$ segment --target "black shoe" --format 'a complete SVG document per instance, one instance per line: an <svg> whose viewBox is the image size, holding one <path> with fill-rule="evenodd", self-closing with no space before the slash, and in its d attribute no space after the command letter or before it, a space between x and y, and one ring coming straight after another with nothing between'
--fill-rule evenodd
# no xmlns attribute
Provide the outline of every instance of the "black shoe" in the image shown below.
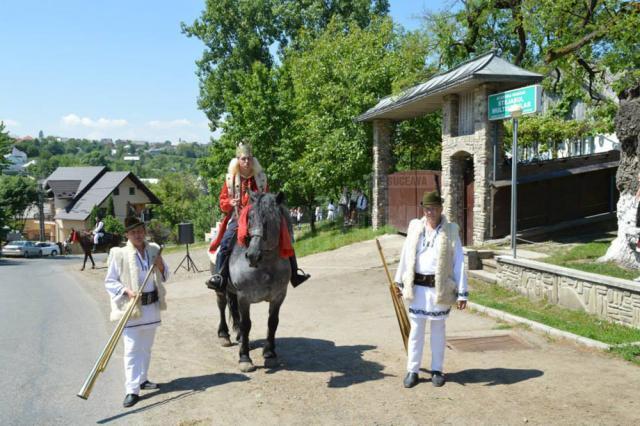
<svg viewBox="0 0 640 426"><path fill-rule="evenodd" d="M419 380L418 374L409 372L406 376L403 383L405 388L411 388L417 385Z"/></svg>
<svg viewBox="0 0 640 426"><path fill-rule="evenodd" d="M136 404L139 400L139 396L135 394L127 394L124 400L123 405L125 408L131 407Z"/></svg>
<svg viewBox="0 0 640 426"><path fill-rule="evenodd" d="M211 276L205 283L208 288L213 290L219 292L224 290L224 279L222 275L218 273L216 273Z"/></svg>
<svg viewBox="0 0 640 426"><path fill-rule="evenodd" d="M444 385L445 383L445 378L442 372L438 371L433 371L431 380L434 387L440 387Z"/></svg>
<svg viewBox="0 0 640 426"><path fill-rule="evenodd" d="M158 389L161 387L157 384L149 381L150 380L145 380L140 386L141 389L144 390L151 390Z"/></svg>
<svg viewBox="0 0 640 426"><path fill-rule="evenodd" d="M301 270L303 269L299 269L293 273L291 278L291 282L294 288L298 286L310 278L310 275L305 273Z"/></svg>

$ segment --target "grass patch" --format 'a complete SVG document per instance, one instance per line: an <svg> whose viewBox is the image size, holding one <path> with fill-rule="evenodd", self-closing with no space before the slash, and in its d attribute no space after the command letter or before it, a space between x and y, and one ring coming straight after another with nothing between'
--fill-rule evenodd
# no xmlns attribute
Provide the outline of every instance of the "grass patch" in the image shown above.
<svg viewBox="0 0 640 426"><path fill-rule="evenodd" d="M624 279L632 280L639 275L639 271L623 268L612 262L601 263L595 261L605 254L610 244L608 241L595 241L587 243L575 245L569 249L563 249L555 251L548 257L540 260L544 262L579 270Z"/></svg>
<svg viewBox="0 0 640 426"><path fill-rule="evenodd" d="M163 253L168 254L186 250L186 246L183 244L166 244L163 249ZM190 252L194 250L198 250L208 248L210 243L206 242L198 242L189 245Z"/></svg>
<svg viewBox="0 0 640 426"><path fill-rule="evenodd" d="M613 345L640 341L640 330L609 322L582 311L573 311L542 301L531 301L526 297L497 285L488 284L475 280L469 280L471 289L470 294L470 300L481 305L500 310L562 330ZM629 346L612 349L612 353L619 355L630 361L640 365L640 346Z"/></svg>
<svg viewBox="0 0 640 426"><path fill-rule="evenodd" d="M297 257L301 257L316 253L332 250L357 242L369 240L381 235L389 233L395 233L396 231L393 227L387 226L377 230L373 230L372 228L344 227L340 224L326 222L316 226L316 232L312 232L308 226L304 227L300 231L296 230L295 235L296 240L294 246Z"/></svg>

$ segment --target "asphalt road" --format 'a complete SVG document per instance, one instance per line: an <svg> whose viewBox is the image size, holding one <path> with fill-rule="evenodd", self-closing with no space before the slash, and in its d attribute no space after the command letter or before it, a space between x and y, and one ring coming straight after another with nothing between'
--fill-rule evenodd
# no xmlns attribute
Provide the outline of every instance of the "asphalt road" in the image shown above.
<svg viewBox="0 0 640 426"><path fill-rule="evenodd" d="M106 309L91 298L86 287L91 281L81 282L78 276L64 269L81 264L78 256L31 259L0 258L0 425L84 424L107 423L124 410L121 405L124 396L121 348L117 349L105 373L101 374L89 399L85 401L76 396L114 327L106 319Z"/></svg>

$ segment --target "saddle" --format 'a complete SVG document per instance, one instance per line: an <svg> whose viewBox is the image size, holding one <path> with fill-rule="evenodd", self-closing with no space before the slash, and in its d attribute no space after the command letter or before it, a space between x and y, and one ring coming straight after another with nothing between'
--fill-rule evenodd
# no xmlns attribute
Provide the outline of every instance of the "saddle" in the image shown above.
<svg viewBox="0 0 640 426"><path fill-rule="evenodd" d="M102 245L103 244L111 243L114 239L114 234L112 233L103 233L103 234L98 240L98 244Z"/></svg>

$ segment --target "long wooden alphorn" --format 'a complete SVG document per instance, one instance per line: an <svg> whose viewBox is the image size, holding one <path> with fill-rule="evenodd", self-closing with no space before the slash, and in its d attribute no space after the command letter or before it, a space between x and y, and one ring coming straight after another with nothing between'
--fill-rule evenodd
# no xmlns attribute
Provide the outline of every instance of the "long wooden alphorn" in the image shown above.
<svg viewBox="0 0 640 426"><path fill-rule="evenodd" d="M376 238L376 243L386 274L388 280L391 297L398 322L404 346L406 351L408 347L408 340L410 329L410 325L402 297L398 296L396 292L395 284L394 284L389 271L386 260L383 253L381 245L378 239Z"/></svg>

